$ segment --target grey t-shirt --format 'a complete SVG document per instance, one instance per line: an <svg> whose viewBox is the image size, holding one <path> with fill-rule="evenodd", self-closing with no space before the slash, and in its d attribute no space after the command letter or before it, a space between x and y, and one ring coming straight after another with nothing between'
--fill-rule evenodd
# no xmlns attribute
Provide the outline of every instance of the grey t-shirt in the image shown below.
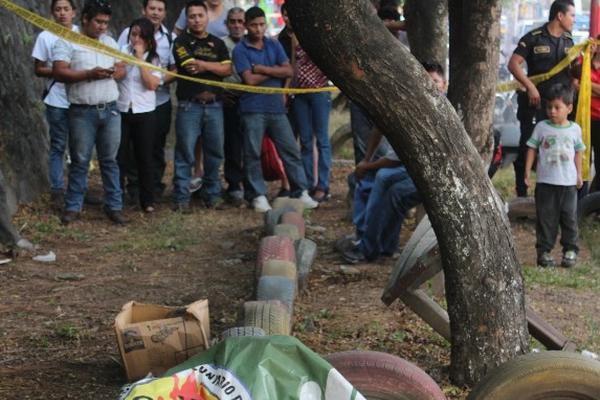
<svg viewBox="0 0 600 400"><path fill-rule="evenodd" d="M577 174L575 162L575 153L585 151L585 146L582 141L582 135L580 126L570 120L568 126L560 126L552 124L549 120L544 120L537 124L530 139L528 140L527 145L531 148L538 150L537 173L537 182L562 186L574 186L577 182Z"/></svg>

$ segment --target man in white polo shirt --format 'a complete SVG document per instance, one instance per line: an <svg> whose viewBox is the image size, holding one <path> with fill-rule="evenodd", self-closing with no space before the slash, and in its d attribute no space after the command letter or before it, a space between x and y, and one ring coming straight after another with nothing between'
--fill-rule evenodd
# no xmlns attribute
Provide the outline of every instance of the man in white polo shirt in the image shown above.
<svg viewBox="0 0 600 400"><path fill-rule="evenodd" d="M53 72L56 79L65 83L69 102L70 137L69 143L71 158L67 191L65 195L65 211L61 218L64 225L79 219L87 186L87 174L93 150L95 145L100 168L105 196L104 210L108 218L116 224L125 224L126 220L122 214L122 196L119 169L116 158L120 142L121 132L121 117L116 105L119 93L116 81L122 79L126 74L124 64L113 58L61 39L54 45L53 60ZM88 0L83 8L82 17L81 33L102 43L118 50L118 44L106 34L112 12L108 0Z"/></svg>
<svg viewBox="0 0 600 400"><path fill-rule="evenodd" d="M156 103L157 133L154 144L153 158L154 164L154 187L156 200L164 193L165 185L162 180L166 166L164 151L166 141L171 125L172 106L170 92L168 84L175 80L174 76L166 75L162 79L162 84L156 91ZM161 68L172 70L176 70L175 61L172 51L173 36L163 24L166 14L166 0L143 0L142 14L152 22L155 28L156 51L160 59ZM131 162L127 169L127 191L130 196L135 194L137 189L137 172ZM120 48L128 44L129 28L126 28L119 37L118 43Z"/></svg>

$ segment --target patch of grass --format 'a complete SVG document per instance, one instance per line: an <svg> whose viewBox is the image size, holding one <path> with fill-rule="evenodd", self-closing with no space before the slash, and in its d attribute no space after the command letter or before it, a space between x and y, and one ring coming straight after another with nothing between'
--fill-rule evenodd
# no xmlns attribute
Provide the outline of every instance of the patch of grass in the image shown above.
<svg viewBox="0 0 600 400"><path fill-rule="evenodd" d="M57 237L78 242L86 242L92 240L93 236L89 233L83 230L72 227L61 225L57 216L49 216L38 219L31 218L27 228L27 234L31 237L34 242L43 242L49 237Z"/></svg>
<svg viewBox="0 0 600 400"><path fill-rule="evenodd" d="M503 200L507 202L511 200L516 197L515 186L515 177L514 170L511 165L506 167L498 170L492 179L492 183L500 195ZM532 171L532 176L531 181L533 182L532 185L535 185L535 173L536 172ZM533 189L530 189L530 194L533 194Z"/></svg>
<svg viewBox="0 0 600 400"><path fill-rule="evenodd" d="M580 228L580 235L583 242L589 250L592 259L596 264L600 266L600 222L592 221L585 221Z"/></svg>
<svg viewBox="0 0 600 400"><path fill-rule="evenodd" d="M544 269L536 267L523 267L523 275L527 284L537 284L545 286L551 286L578 289L591 289L600 290L600 278L598 274L599 268L589 263L582 263L571 269L553 268L548 268Z"/></svg>
<svg viewBox="0 0 600 400"><path fill-rule="evenodd" d="M79 340L80 337L79 328L78 328L70 323L66 323L61 325L57 325L54 329L54 335L62 339L70 341Z"/></svg>
<svg viewBox="0 0 600 400"><path fill-rule="evenodd" d="M104 247L104 252L139 252L151 250L160 250L183 251L190 247L199 243L199 236L197 232L197 221L193 218L186 218L182 214L176 213L172 213L165 217L157 223L153 223L152 226L144 225L137 226L131 229L128 236L117 242L108 245Z"/></svg>

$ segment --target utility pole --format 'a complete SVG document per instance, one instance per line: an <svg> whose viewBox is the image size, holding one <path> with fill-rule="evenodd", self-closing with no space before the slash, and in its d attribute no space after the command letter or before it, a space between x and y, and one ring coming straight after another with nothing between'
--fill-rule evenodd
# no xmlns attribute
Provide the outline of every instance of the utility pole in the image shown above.
<svg viewBox="0 0 600 400"><path fill-rule="evenodd" d="M591 0L590 11L590 38L596 38L600 32L600 0Z"/></svg>

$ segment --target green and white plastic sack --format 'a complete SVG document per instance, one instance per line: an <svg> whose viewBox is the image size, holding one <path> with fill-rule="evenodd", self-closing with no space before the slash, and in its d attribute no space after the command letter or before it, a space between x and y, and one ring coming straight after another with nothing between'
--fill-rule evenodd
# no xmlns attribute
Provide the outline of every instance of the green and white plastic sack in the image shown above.
<svg viewBox="0 0 600 400"><path fill-rule="evenodd" d="M201 354L196 355L182 364L166 372L163 378L147 378L125 387L119 400L311 400L365 400L342 375L316 353L306 347L298 340L289 336L265 336L263 337L235 337L229 338Z"/></svg>

